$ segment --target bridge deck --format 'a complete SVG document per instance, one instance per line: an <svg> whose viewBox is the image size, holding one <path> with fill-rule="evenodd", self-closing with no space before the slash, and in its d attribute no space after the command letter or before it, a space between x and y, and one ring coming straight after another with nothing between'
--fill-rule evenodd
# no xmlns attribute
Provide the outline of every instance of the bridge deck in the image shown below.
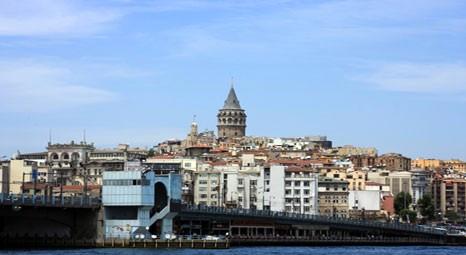
<svg viewBox="0 0 466 255"><path fill-rule="evenodd" d="M240 218L263 219L278 220L302 224L303 223L327 225L331 225L341 227L349 227L357 229L373 229L405 232L406 233L427 235L434 236L444 236L446 232L432 228L419 226L412 224L405 224L386 222L382 222L363 220L357 220L345 218L338 218L314 215L269 211L247 209L227 208L219 207L195 206L182 204L179 208L180 215L192 216L213 217Z"/></svg>
<svg viewBox="0 0 466 255"><path fill-rule="evenodd" d="M45 196L22 194L6 194L0 193L0 206L25 206L42 207L77 208L93 208L95 209L101 207L101 201L98 197L81 196L77 197L59 196Z"/></svg>

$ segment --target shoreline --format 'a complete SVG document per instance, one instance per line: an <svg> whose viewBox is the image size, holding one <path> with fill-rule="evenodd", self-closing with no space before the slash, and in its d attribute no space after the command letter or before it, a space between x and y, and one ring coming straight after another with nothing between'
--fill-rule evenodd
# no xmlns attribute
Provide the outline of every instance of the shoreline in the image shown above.
<svg viewBox="0 0 466 255"><path fill-rule="evenodd" d="M242 239L220 240L139 240L117 239L93 240L94 239L81 240L53 238L31 238L27 239L9 238L2 238L0 241L1 246L0 250L11 249L85 249L125 248L127 249L136 248L163 249L226 249L240 247L262 247L266 246L283 247L324 247L347 246L385 246L389 247L398 246L411 246L436 247L440 246L461 247L466 247L466 238L455 242L447 242L422 239L417 240L413 238L407 239L394 238L390 240L377 240L361 239L333 240L301 239L283 239L279 240L263 239Z"/></svg>

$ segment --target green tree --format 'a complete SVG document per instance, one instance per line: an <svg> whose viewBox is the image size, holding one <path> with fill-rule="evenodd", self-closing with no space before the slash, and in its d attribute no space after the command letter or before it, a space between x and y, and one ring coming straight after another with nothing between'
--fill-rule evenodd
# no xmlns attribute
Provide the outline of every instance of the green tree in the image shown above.
<svg viewBox="0 0 466 255"><path fill-rule="evenodd" d="M155 152L153 148L151 148L150 150L149 148L148 155L146 156L151 157L155 155Z"/></svg>
<svg viewBox="0 0 466 255"><path fill-rule="evenodd" d="M417 212L416 212L412 210L406 209L402 209L399 214L400 218L404 221L407 221L409 217L409 222L411 223L415 223L417 216Z"/></svg>
<svg viewBox="0 0 466 255"><path fill-rule="evenodd" d="M401 192L396 195L394 203L395 211L398 215L399 215L402 210L405 209L409 209L410 206L412 202L412 198L410 194L406 192Z"/></svg>
<svg viewBox="0 0 466 255"><path fill-rule="evenodd" d="M425 218L429 220L430 220L434 219L435 215L435 209L433 201L431 196L429 195L431 194L425 194L423 197L418 200L417 204L421 215Z"/></svg>
<svg viewBox="0 0 466 255"><path fill-rule="evenodd" d="M449 212L448 210L445 214L445 217L448 218L449 221L453 221L455 222L460 219L459 215L454 211L449 210Z"/></svg>

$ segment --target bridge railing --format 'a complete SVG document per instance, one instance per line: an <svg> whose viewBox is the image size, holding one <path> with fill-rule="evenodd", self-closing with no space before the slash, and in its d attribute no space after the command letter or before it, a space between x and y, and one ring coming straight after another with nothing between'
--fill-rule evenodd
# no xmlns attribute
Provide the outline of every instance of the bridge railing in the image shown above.
<svg viewBox="0 0 466 255"><path fill-rule="evenodd" d="M238 216L253 217L274 218L286 220L295 220L310 221L325 224L335 224L371 228L405 231L408 232L421 233L439 235L445 235L445 232L443 231L428 227L423 227L413 224L406 224L387 222L383 222L364 220L359 220L346 218L315 215L273 211L249 209L216 207L200 205L191 205L183 204L181 211L190 212L207 213L211 214L224 215Z"/></svg>
<svg viewBox="0 0 466 255"><path fill-rule="evenodd" d="M73 196L75 197L67 196L44 196L40 195L18 194L10 194L0 193L0 204L7 205L30 206L41 206L64 207L97 207L101 205L101 201L99 197L83 196Z"/></svg>

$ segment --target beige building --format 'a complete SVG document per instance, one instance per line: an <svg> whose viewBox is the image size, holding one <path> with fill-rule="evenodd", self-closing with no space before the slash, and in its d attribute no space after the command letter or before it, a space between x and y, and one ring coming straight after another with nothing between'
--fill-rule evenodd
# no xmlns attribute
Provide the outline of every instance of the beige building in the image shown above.
<svg viewBox="0 0 466 255"><path fill-rule="evenodd" d="M375 183L388 185L390 191L393 195L395 197L398 193L403 192L407 192L413 196L412 173L408 171L392 172L387 170L377 169L371 169L367 174L367 178L368 182L373 182Z"/></svg>
<svg viewBox="0 0 466 255"><path fill-rule="evenodd" d="M401 192L407 192L412 195L413 195L412 182L412 173L407 171L402 171L404 172L390 172L390 173L386 179L386 184L390 186L390 190L392 193L395 198L397 194Z"/></svg>
<svg viewBox="0 0 466 255"><path fill-rule="evenodd" d="M4 160L6 161L0 161L0 193L5 193L3 194L9 193L9 184L8 180L9 176L9 169L10 161L8 160Z"/></svg>
<svg viewBox="0 0 466 255"><path fill-rule="evenodd" d="M403 155L395 153L387 153L389 154L384 154L376 158L376 165L385 169L392 171L409 171L411 168L411 159L403 156Z"/></svg>
<svg viewBox="0 0 466 255"><path fill-rule="evenodd" d="M348 218L349 214L349 209L348 198L349 194L348 187L348 182L344 180L335 179L329 178L319 178L318 185L318 203L320 215L334 217Z"/></svg>
<svg viewBox="0 0 466 255"><path fill-rule="evenodd" d="M466 215L466 179L435 179L432 183L432 191L434 203L436 211L437 211L444 215L448 212L454 212L463 217Z"/></svg>
<svg viewBox="0 0 466 255"><path fill-rule="evenodd" d="M200 171L194 173L194 203L199 205L216 206L220 206L222 202L221 200L223 191L223 187L221 185L222 177L222 173L219 171L207 170L209 171Z"/></svg>
<svg viewBox="0 0 466 255"><path fill-rule="evenodd" d="M26 160L11 160L8 172L3 175L5 179L3 183L8 186L8 193L18 194L23 193L22 188L22 183L32 182L32 176L33 169L37 169L37 162Z"/></svg>
<svg viewBox="0 0 466 255"><path fill-rule="evenodd" d="M452 160L444 161L442 164L443 167L446 168L452 169L458 172L462 173L466 173L466 162L460 160L454 159L456 160Z"/></svg>
<svg viewBox="0 0 466 255"><path fill-rule="evenodd" d="M377 154L377 149L372 147L366 148L361 147L357 147L350 145L345 145L345 146L338 148L338 150L337 154L342 156L361 155L376 156Z"/></svg>
<svg viewBox="0 0 466 255"><path fill-rule="evenodd" d="M341 168L339 169L327 169L327 170L323 172L321 171L322 176L324 176L328 178L332 178L348 182L348 189L351 190L365 190L366 174L364 171L357 170L355 171L349 171L346 169Z"/></svg>
<svg viewBox="0 0 466 255"><path fill-rule="evenodd" d="M424 169L422 170L435 169L440 168L442 164L442 161L437 159L428 159L418 158L411 161L411 169Z"/></svg>

